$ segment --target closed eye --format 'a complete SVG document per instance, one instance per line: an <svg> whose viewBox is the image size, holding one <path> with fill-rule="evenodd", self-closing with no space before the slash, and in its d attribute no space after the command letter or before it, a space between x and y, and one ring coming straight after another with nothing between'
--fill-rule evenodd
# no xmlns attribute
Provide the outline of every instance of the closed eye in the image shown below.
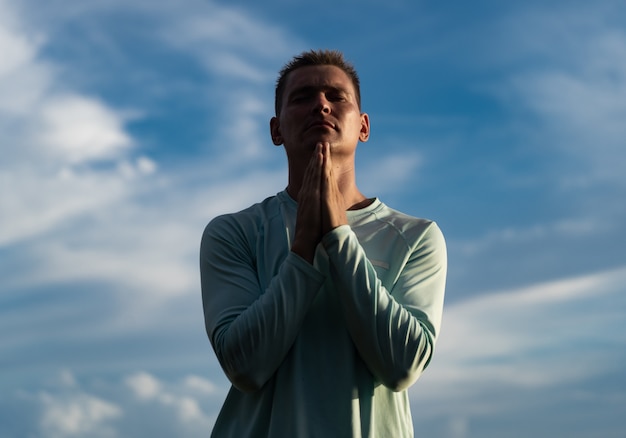
<svg viewBox="0 0 626 438"><path fill-rule="evenodd" d="M341 93L337 93L337 94L334 93L330 95L327 95L327 99L330 101L337 102L342 102L347 100L346 96L345 95Z"/></svg>
<svg viewBox="0 0 626 438"><path fill-rule="evenodd" d="M305 96L301 94L297 95L293 95L290 97L290 101L293 102L300 102L306 99L306 96Z"/></svg>

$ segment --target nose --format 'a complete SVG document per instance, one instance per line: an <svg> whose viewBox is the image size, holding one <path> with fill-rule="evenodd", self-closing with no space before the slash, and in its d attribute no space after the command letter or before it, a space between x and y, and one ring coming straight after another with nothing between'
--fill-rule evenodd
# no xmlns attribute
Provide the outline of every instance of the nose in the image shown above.
<svg viewBox="0 0 626 438"><path fill-rule="evenodd" d="M316 100L315 98L315 103L313 106L313 112L318 113L326 114L330 114L331 110L330 103L326 97L324 93L318 93Z"/></svg>

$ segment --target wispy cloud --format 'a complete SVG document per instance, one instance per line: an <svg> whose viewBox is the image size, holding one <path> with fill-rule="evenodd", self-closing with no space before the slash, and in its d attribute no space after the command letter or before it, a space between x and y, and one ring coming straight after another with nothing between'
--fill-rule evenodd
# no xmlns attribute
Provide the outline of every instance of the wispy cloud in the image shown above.
<svg viewBox="0 0 626 438"><path fill-rule="evenodd" d="M512 30L514 49L522 58L531 60L519 72L512 75L506 85L510 105L517 106L519 111L528 111L536 117L533 127L537 131L533 138L543 147L554 148L566 162L574 163L577 174L566 175L563 182L567 187L603 183L619 184L622 188L626 182L622 169L626 166L626 150L624 146L626 126L623 122L626 116L626 32L623 27L612 22L611 17L619 15L621 7L616 3L607 8L608 2L601 7L553 8L547 7L528 10L505 22Z"/></svg>
<svg viewBox="0 0 626 438"><path fill-rule="evenodd" d="M190 290L190 272L182 268L196 248L189 244L176 252L181 242L198 242L200 222L230 206L244 207L232 193L243 189L242 184L256 178L264 179L248 186L258 188L238 199L256 199L275 190L275 178L264 171L241 178L236 174L262 154L261 138L267 137L267 118L260 97L264 92L248 87L248 94L216 94L206 104L212 108L218 122L213 138L207 137L215 154L184 164L186 170L164 166L141 150L146 149L141 139L131 133L128 125L147 109L114 108L101 97L76 90L58 72L72 68L44 55L44 47L55 47L56 42L44 35L35 42L21 23L29 17L7 14L0 43L9 57L3 57L0 73L4 78L20 77L20 72L37 71L36 83L15 81L7 98L3 99L5 111L0 114L0 125L12 125L8 137L13 141L1 143L10 166L2 166L2 179L15 188L0 200L0 209L11 213L2 216L0 241L5 245L39 239L38 245L31 248L51 263L41 266L37 276L28 276L27 281L51 281L105 278L139 279L144 289ZM201 48L206 42L227 52L234 42L228 35L236 34L241 42L235 47L247 53L250 49L245 40L272 47L284 39L278 30L256 22L244 13L210 4L193 3L195 9L157 8L151 13L157 35L175 35L179 43L175 49L200 58L211 56ZM70 9L65 19L58 10L53 16L56 23L89 15L89 8ZM235 88L240 90L260 78L230 76L227 81L239 81ZM206 188L187 190L189 179L206 181ZM163 246L172 248L173 253L162 256L157 255ZM121 5L94 5L92 12ZM188 21L196 22L196 27L182 29ZM174 16L158 18L157 14L174 12ZM165 259L159 270L154 257ZM132 275L120 272L131 266ZM200 32L205 24L212 32ZM222 176L219 180L211 175L212 171ZM19 282L17 278L7 280L8 284ZM11 3L6 2L8 12L12 12ZM155 278L156 271L163 273L160 279ZM175 259L184 260L176 268ZM141 8L141 2L128 7ZM257 195L269 187L271 191ZM163 215L164 208L172 213Z"/></svg>
<svg viewBox="0 0 626 438"><path fill-rule="evenodd" d="M47 101L41 108L41 116L38 142L42 145L43 149L60 155L61 160L71 165L110 158L117 158L120 154L120 149L131 146L133 140L124 130L124 121L121 117L99 101L81 96L55 96Z"/></svg>
<svg viewBox="0 0 626 438"><path fill-rule="evenodd" d="M264 21L245 8L203 1L81 0L0 0L0 128L2 132L0 170L1 331L0 351L3 362L0 421L10 436L206 436L228 387L203 333L197 268L198 244L204 224L217 214L238 210L286 186L285 154L269 142L268 127L275 73L285 59L304 46L304 27L291 30L275 23L300 23L296 20ZM358 171L364 192L387 197L422 179L425 171L439 172L437 183L459 182L450 176L492 135L502 135L504 145L524 143L524 157L545 152L553 161L544 164L542 178L561 183L544 189L556 197L569 196L566 208L545 213L533 202L532 219L506 222L492 202L481 204L486 222L477 228L464 222L466 211L457 212L463 229L449 239L452 282L442 335L433 364L411 392L417 424L444 417L449 437L473 436L473 418L486 414L502 414L533 405L542 397L564 398L563 388L613 372L613 364L623 364L623 249L615 236L623 236L626 211L614 193L623 194L625 67L626 37L610 8L563 5L555 10L538 5L519 7L496 27L477 19L474 32L437 28L436 16L427 15L436 43L424 37L419 50L468 65L454 65L464 74L486 68L489 86L458 84L498 100L505 114L495 121L453 111L423 119L389 117L380 138L360 146L365 154ZM625 400L616 389L606 397L590 392L585 395L606 404ZM433 157L435 147L415 150L439 134L441 156ZM475 38L483 27L502 30L497 38ZM507 168L489 182L511 186ZM65 369L54 384L44 381L51 369ZM401 34L408 42L415 22L405 23ZM423 59L424 72L446 70ZM451 169L433 161L449 153ZM394 147L370 155L368 149L387 144ZM500 208L515 211L514 200L505 199ZM470 137L475 120L484 137ZM520 175L534 182L538 175ZM481 160L472 171L486 167ZM399 52L389 51L395 63Z"/></svg>
<svg viewBox="0 0 626 438"><path fill-rule="evenodd" d="M70 397L60 397L44 392L39 394L38 398L43 406L43 413L40 423L40 431L46 435L55 438L78 436L109 437L118 436L107 423L119 417L122 412L118 406L91 395L78 393Z"/></svg>
<svg viewBox="0 0 626 438"><path fill-rule="evenodd" d="M131 436L178 436L197 437L206 436L214 421L219 404L224 396L224 389L204 378L196 375L187 375L182 380L164 381L145 371L141 371L125 376L122 381L108 380L80 380L68 369L61 371L57 378L49 382L38 382L41 389L36 392L19 390L12 394L4 394L0 406L5 414L12 403L16 404L31 414L31 421L21 423L16 436L43 436L53 438L84 436L107 438ZM9 420L0 412L0 417L5 423Z"/></svg>
<svg viewBox="0 0 626 438"><path fill-rule="evenodd" d="M626 335L617 328L626 316L623 287L626 277L626 267L589 276L576 277L478 296L447 306L443 329L432 366L414 388L414 397L428 399L427 406L419 402L419 417L491 415L517 408L516 397L511 397L511 393L519 393L525 400L529 393L540 400L545 390L568 384L591 380L603 375L617 372L625 358Z"/></svg>
<svg viewBox="0 0 626 438"><path fill-rule="evenodd" d="M104 11L124 15L127 6L114 2L82 4L51 10L49 16L4 0L0 39L0 46L12 56L0 59L0 84L8 93L0 93L0 126L8 128L3 133L0 175L4 187L12 187L0 197L0 240L0 249L10 254L0 266L2 281L1 331L15 334L0 341L0 348L14 364L32 361L33 369L11 368L15 375L43 373L51 364L106 367L115 363L135 364L139 353L130 352L104 361L87 359L79 353L70 360L59 352L36 347L42 342L84 352L101 342L117 344L133 333L145 338L159 334L185 337L184 345L202 340L202 355L195 346L188 351L206 361L210 345L204 342L199 298L198 245L204 225L217 214L238 210L282 189L287 181L284 169L273 161L284 162L284 154L267 141L267 155L261 138L266 136L271 100L266 96L274 80L264 73L280 54L245 56L252 48L241 43L231 54L249 62L254 75L221 75L206 66L205 42L227 53L230 39L193 35L193 44L166 44L162 50L173 56L187 56L207 71L193 85L197 99L206 99L204 115L212 114L207 135L186 149L201 150L199 154L178 153L178 161L162 161L163 149L175 146L139 136L132 124L154 122L155 110L146 103L163 97L153 87L137 88L137 99L116 99L80 76L103 77L83 58L55 57L54 53L75 53L61 37L66 27L76 26L78 18L94 25L81 39L86 44L104 44L97 59L110 62L111 71L119 71L131 57L124 41L119 40L96 18ZM224 37L245 24L248 40L277 47L281 31L250 16L225 7L192 1L194 8L150 8L144 18L152 22L155 41L160 41L181 23L194 17L208 24L214 19L209 12L221 11L231 21ZM192 400L164 397L189 417L198 412ZM190 391L209 393L210 383L190 378L185 383ZM139 63L130 70L145 73L155 67ZM117 418L110 409L102 422ZM142 3L134 3L128 7L136 12ZM121 75L114 74L109 79L117 84ZM50 406L60 406L53 393ZM199 334L190 341L187 329ZM266 163L249 172L253 164ZM35 39L31 28L40 28ZM189 81L174 75L171 80ZM12 380L8 373L2 382ZM116 86L108 82L104 88Z"/></svg>
<svg viewBox="0 0 626 438"><path fill-rule="evenodd" d="M474 424L482 419L504 417L521 412L531 403L542 405L547 390L554 398L571 396L558 391L559 387L577 385L619 372L624 356L626 338L622 330L615 330L626 316L622 286L626 280L626 267L589 276L576 277L514 290L506 290L470 299L448 306L434 360L425 374L410 390L415 424L427 425L434 421L442 423L446 436L458 438L472 435ZM4 395L0 405L14 404L35 417L30 423L22 423L22 433L34 433L41 427L47 427L48 436L71 436L75 431L101 433L93 436L125 436L134 432L159 436L182 433L190 437L205 435L213 423L227 389L224 378L217 382L192 374L168 380L141 369L125 375L118 380L80 378L65 368L56 379L48 382L30 382L40 388L35 392L26 389ZM624 400L617 391L613 397L602 401L603 406L619 406ZM152 418L150 424L145 423L145 418Z"/></svg>
<svg viewBox="0 0 626 438"><path fill-rule="evenodd" d="M405 189L409 182L414 184L419 178L419 171L423 160L419 152L409 150L402 153L387 153L379 159L374 161L365 161L358 168L357 172L359 176L358 182L364 193L376 194L378 196L382 196L387 194L400 192ZM363 148L368 148L367 143L359 147Z"/></svg>

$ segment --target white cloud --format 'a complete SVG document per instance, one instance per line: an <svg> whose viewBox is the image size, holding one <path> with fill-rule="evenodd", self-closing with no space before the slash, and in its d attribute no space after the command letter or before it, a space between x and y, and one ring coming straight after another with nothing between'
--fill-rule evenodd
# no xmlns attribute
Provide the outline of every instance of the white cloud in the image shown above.
<svg viewBox="0 0 626 438"><path fill-rule="evenodd" d="M184 378L184 385L185 387L198 392L206 394L211 394L215 393L217 389L215 385L210 381L204 378L197 376L191 375Z"/></svg>
<svg viewBox="0 0 626 438"><path fill-rule="evenodd" d="M63 157L63 162L70 164L78 164L95 160L112 159L119 157L122 149L128 147L132 144L132 138L123 130L124 121L119 114L113 111L104 104L95 99L77 95L52 96L41 106L41 128L38 139L40 144L45 148L59 154Z"/></svg>
<svg viewBox="0 0 626 438"><path fill-rule="evenodd" d="M176 396L169 394L163 394L158 400L164 405L172 407L181 422L193 421L208 422L208 421L198 404L196 400L190 397L181 396Z"/></svg>
<svg viewBox="0 0 626 438"><path fill-rule="evenodd" d="M63 369L53 381L32 380L28 385L40 388L36 393L23 390L3 393L0 403L0 418L3 422L2 432L11 436L35 436L45 438L64 438L79 437L112 438L134 436L140 437L147 436L163 437L184 436L189 438L206 436L210 431L225 394L225 388L220 388L205 378L195 375L189 375L167 381L144 371L138 371L125 377L94 377L77 379L69 369ZM16 421L29 419L16 425Z"/></svg>
<svg viewBox="0 0 626 438"><path fill-rule="evenodd" d="M466 255L471 256L480 253L486 254L498 246L527 244L550 238L558 238L571 239L592 236L602 230L609 228L610 224L597 218L585 217L561 219L553 222L530 225L524 227L510 226L500 229L492 229L482 236L476 237L470 240L453 242L455 249Z"/></svg>
<svg viewBox="0 0 626 438"><path fill-rule="evenodd" d="M206 58L205 63L208 69L212 72L230 79L234 78L238 78L253 82L262 82L268 79L267 74L259 70L253 65L242 57L232 53L224 52L226 53L212 53L211 56Z"/></svg>
<svg viewBox="0 0 626 438"><path fill-rule="evenodd" d="M23 72L40 72L36 84L21 82L11 84L11 96L6 105L21 101L19 113L13 111L10 119L0 114L0 126L6 125L5 138L13 141L1 143L7 168L0 177L14 188L1 202L2 210L12 212L2 218L0 241L6 245L56 230L62 224L94 215L99 216L104 210L125 211L130 208L139 190L145 199L164 196L157 191L174 191L178 188L162 186L173 182L161 178L161 185L151 190L145 179L165 169L149 156L132 157L130 146L141 147L126 129L129 111L114 109L100 98L72 90L71 84L63 82L61 71L81 71L70 65L54 65L50 59L43 60L40 51L44 42L47 49L56 43L45 39L45 30L63 27L63 22L89 17L106 9L116 10L123 7L121 2L101 2L88 7L83 4L51 11L49 23L45 21L46 14L40 15L32 11L39 31L43 36L34 41L31 37L33 24L23 25L15 14L3 40L8 52L15 54L3 64L4 71L16 72L16 76L26 77ZM154 23L153 34L175 39L174 49L202 60L205 56L217 63L215 53L223 53L236 62L218 62L218 69L245 59L246 67L234 69L247 72L239 80L240 85L260 80L262 75L269 84L272 79L264 73L258 76L266 59L281 56L279 48L294 42L292 38L285 38L280 29L255 20L244 12L205 3L191 1L188 8L181 8L173 2L154 8L143 2L124 4L125 12L142 14L145 19ZM212 129L216 134L215 143L211 147L223 162L215 166L233 178L233 170L267 155L263 153L262 138L269 144L266 109L272 108L269 99L261 99L258 88L249 88L238 95L209 96L209 105L218 108L216 119L223 128ZM250 43L273 49L260 55L246 56L255 51ZM94 34L82 35L86 44L95 42L98 29L93 29ZM188 174L196 172L191 167L204 165L198 162L189 165ZM173 183L186 185L179 174ZM118 56L123 56L124 47L118 47ZM207 49L208 42L220 50ZM112 53L100 52L104 57ZM25 6L20 12L30 11ZM228 67L229 75L235 71Z"/></svg>
<svg viewBox="0 0 626 438"><path fill-rule="evenodd" d="M43 39L41 35L26 34L22 28L20 21L14 12L11 4L7 1L1 1L0 3L3 13L0 17L0 50L3 55L0 59L0 78L5 79L8 77L12 78L11 74L17 71L21 72L32 65Z"/></svg>
<svg viewBox="0 0 626 438"><path fill-rule="evenodd" d="M116 290L124 291L118 297L126 303L120 316L134 325L150 321L156 322L160 316L139 309L162 305L161 300L195 293L199 290L198 249L203 228L210 219L218 214L241 209L283 188L285 177L282 173L262 173L229 176L219 183L207 182L206 188L189 190L180 187L181 181L148 180L137 185L137 191L159 192L141 204L134 205L128 197L124 179L114 175L98 177L95 173L88 179L84 176L79 184L72 176L68 181L59 181L49 187L50 200L40 207L40 212L32 218L26 214L28 205L23 205L24 199L16 199L11 210L15 212L19 206L26 220L8 222L4 230L7 240L39 231L38 227L57 225L64 233L43 236L32 249L33 271L28 277L8 272L4 284L13 287L38 287L66 282L91 281L109 283ZM79 218L67 235L63 222L69 221L70 213ZM74 195L66 199L62 197L63 190ZM195 167L190 167L189 172L196 172Z"/></svg>
<svg viewBox="0 0 626 438"><path fill-rule="evenodd" d="M71 388L76 387L77 387L78 384L72 372L68 369L65 369L60 372L59 377L59 382L65 387Z"/></svg>
<svg viewBox="0 0 626 438"><path fill-rule="evenodd" d="M247 85L250 78L236 79L249 92L231 95L232 101L208 100L225 129L217 133L219 153L179 163L160 163L145 154L140 140L131 136L125 125L131 120L128 110L117 110L101 97L76 90L59 72L72 71L74 75L90 74L79 65L63 64L43 56L42 48L54 47L55 42L42 39L46 44L25 43L20 46L24 54L12 66L40 72L38 87L16 82L14 94L31 97L21 99L20 111L0 115L0 126L10 125L15 144L1 142L0 146L8 159L0 167L0 178L10 188L0 199L0 210L10 214L0 216L0 246L18 248L20 261L2 269L4 296L9 297L24 290L54 302L46 311L34 302L21 308L22 314L6 318L3 325L20 336L2 345L10 351L21 351L19 345L37 346L37 328L50 326L49 340L70 334L73 340L85 338L102 339L169 327L176 329L194 324L195 319L183 314L172 315L168 304L185 302L199 296L198 245L204 225L217 214L240 209L282 189L286 181L286 173L262 171L242 174L242 169L261 156L261 135L268 136L261 95L256 87ZM55 27L90 14L89 7L63 8L54 12ZM85 327L68 315L84 314L85 300L102 304L102 311ZM174 16L155 19L156 31L194 13L176 6ZM192 402L175 399L182 415L193 416L196 411ZM79 284L95 285L82 288L80 305L65 290ZM177 48L200 58L207 54L198 46ZM195 381L195 394L208 393L210 384ZM23 27L16 26L15 40L29 41ZM266 155L282 158L283 153L269 144ZM100 4L100 8L115 8L115 2ZM195 317L202 332L201 311ZM92 35L84 35L84 44L90 44ZM253 63L264 65L255 55ZM159 14L157 7L148 14ZM49 28L41 25L41 33Z"/></svg>
<svg viewBox="0 0 626 438"><path fill-rule="evenodd" d="M159 381L151 375L145 372L141 372L128 377L125 382L127 386L131 389L135 396L142 400L148 400L155 399L161 390L161 385Z"/></svg>
<svg viewBox="0 0 626 438"><path fill-rule="evenodd" d="M139 173L146 175L153 174L157 170L158 166L154 161L147 157L142 156L137 159L135 167ZM129 168L133 169L132 164Z"/></svg>
<svg viewBox="0 0 626 438"><path fill-rule="evenodd" d="M46 437L53 438L91 436L96 437L114 437L118 435L107 423L118 418L123 414L121 408L114 404L93 396L82 393L76 394L70 397L55 396L44 392L39 397L44 408L40 424L40 433Z"/></svg>
<svg viewBox="0 0 626 438"><path fill-rule="evenodd" d="M375 193L378 197L387 193L396 193L400 191L410 182L414 182L420 176L418 171L422 164L422 156L417 152L410 152L410 148L407 148L407 152L395 154L380 154L376 160L366 161L357 168L358 181L359 186L364 193ZM358 147L364 148L368 148L368 142Z"/></svg>
<svg viewBox="0 0 626 438"><path fill-rule="evenodd" d="M198 293L197 251L202 227L213 215L242 208L285 186L285 169L243 174L242 169L284 158L268 141L266 110L271 112L271 83L280 62L300 45L297 38L240 10L201 1L167 2L106 0L89 2L61 0L20 2L22 10L39 19L27 29L11 11L12 2L0 0L0 124L3 135L0 183L7 188L0 199L0 219L0 246L10 254L2 270L3 298L21 310L5 307L1 324L15 334L1 344L18 363L34 351L46 360L39 365L29 361L30 369L45 370L49 360L93 365L86 356L66 358L40 347L50 339L78 352L74 340L88 338L98 348L105 337L104 349L137 330L155 334L195 324L202 331L200 305L197 316L171 310ZM498 393L542 389L604 371L598 366L591 367L592 356L608 358L622 350L623 298L615 284L625 284L622 270L604 275L547 284L459 302L446 309L442 336L433 363L414 392L432 397L432 411L457 411L447 426L451 437L468 436L473 412L505 410L511 400ZM126 18L135 11L147 25L137 27L157 48L203 67L210 87L194 89L194 96L211 108L211 155L171 164L147 156L147 145L128 131L129 113L114 106L84 83L69 82L62 72L97 77L96 83L121 72L93 72L71 59L71 51L48 39L77 23L87 23L81 49L94 50L93 41L105 41L96 56L123 59L125 71L142 76L159 65L138 66L122 43L98 21L105 15ZM554 129L538 135L599 170L607 169L613 181L620 181L624 154L619 142L623 136L624 37L619 31L595 28L590 38L571 36L578 53L566 58L582 60L572 70L551 37L524 22L523 39L534 39L554 62L549 67L517 73L508 84L514 92L514 105L529 109ZM164 425L176 430L164 436L206 436L225 391L206 378L188 375L175 384L143 371L131 375L120 385L105 385L101 394L85 394L71 371L61 374L62 391L44 391L38 400L45 409L41 422L49 427L47 435L33 426L25 436L68 436L78 433L89 436L114 436L118 422L133 422L127 412L137 412L135 431L144 431L146 417L158 428ZM539 241L554 233L567 237L593 233L607 224L588 217L523 229L510 227L487 234L485 242L471 241L464 248L469 256L505 244ZM419 154L401 154L359 169L364 189L381 194L414 179L423 162ZM606 348L577 358L581 340L593 344L601 335ZM79 304L59 286L81 284ZM127 367L139 358L115 356L115 364ZM84 322L92 308L78 308L88 302L98 309L98 318ZM98 294L81 285L106 284L106 293ZM160 92L188 79L168 78ZM68 55L62 64L43 49ZM189 356L163 359L183 363ZM540 29L559 28L555 20ZM99 369L113 366L100 362Z"/></svg>
<svg viewBox="0 0 626 438"><path fill-rule="evenodd" d="M228 52L241 51L255 57L257 56L273 58L289 52L293 45L297 43L297 37L286 34L280 27L266 23L252 17L243 10L224 7L209 3L205 8L198 10L194 13L178 15L174 32L163 36L175 45L190 46L205 53L207 57L212 57L211 48L218 47L225 48Z"/></svg>
<svg viewBox="0 0 626 438"><path fill-rule="evenodd" d="M0 216L0 244L10 244L44 233L65 223L69 220L100 209L119 201L128 195L128 189L123 179L115 172L89 172L63 167L56 170L34 166L30 167L18 164L14 169L0 170L0 176L12 189L7 191L0 201L0 207L9 214Z"/></svg>
<svg viewBox="0 0 626 438"><path fill-rule="evenodd" d="M170 389L165 389L161 383L153 376L145 372L140 372L127 378L126 383L131 389L135 396L145 403L151 402L161 406L170 408L182 424L189 423L196 423L201 426L207 431L211 428L212 421L203 411L196 397L184 393L190 390L203 396L209 395L215 393L215 386L208 380L195 376L189 376L185 378L181 386L169 385Z"/></svg>
<svg viewBox="0 0 626 438"><path fill-rule="evenodd" d="M3 55L0 59L0 124L5 120L11 121L3 136L3 145L17 147L6 143L12 138L6 134L15 129L14 125L20 121L19 117L26 117L30 115L34 106L38 103L49 87L52 70L48 64L38 61L37 56L43 41L42 37L26 33L21 27L18 18L13 12L10 4L5 1L0 3L3 13L0 17L0 51Z"/></svg>
<svg viewBox="0 0 626 438"><path fill-rule="evenodd" d="M578 170L574 175L572 170L561 182L567 187L594 184L599 182L625 185L626 150L624 146L626 109L626 34L623 29L610 24L611 15L620 13L610 8L594 7L536 10L517 15L506 23L517 36L517 40L506 42L513 45L512 51L531 60L505 84L508 103L518 110L530 111L536 118L534 141L558 151L566 162L575 163Z"/></svg>
<svg viewBox="0 0 626 438"><path fill-rule="evenodd" d="M0 29L0 46L3 56L0 60L0 78L8 73L17 69L22 66L31 62L36 52L36 44L30 41L24 36L17 33L9 29L6 22L2 22Z"/></svg>
<svg viewBox="0 0 626 438"><path fill-rule="evenodd" d="M269 122L270 116L273 112L271 100L268 95L264 102L257 92L243 88L237 91L233 90L216 92L215 96L218 100L227 102L216 124L216 145L215 152L225 166L237 168L243 164L256 163L265 163L271 161L268 157L274 157L278 155L275 146L270 143Z"/></svg>
<svg viewBox="0 0 626 438"><path fill-rule="evenodd" d="M413 398L427 397L429 406L420 405L422 416L454 415L465 416L489 414L513 409L522 394L535 393L538 398L546 390L596 377L608 372L616 372L624 355L622 346L626 345L626 334L615 329L626 316L623 287L626 282L626 268L581 277L565 279L518 289L483 295L446 306L442 330L431 366L412 391ZM607 347L601 349L595 348L598 343Z"/></svg>
<svg viewBox="0 0 626 438"><path fill-rule="evenodd" d="M125 160L134 139L124 130L128 115L116 111L98 98L71 90L71 84L64 83L55 65L41 57L44 36L33 37L21 21L22 17L15 14L9 2L3 2L7 15L0 22L1 35L0 46L12 54L7 62L3 57L0 76L0 126L4 128L0 148L4 158L0 164L0 179L9 188L0 200L0 208L7 213L0 217L0 245L7 245L45 233L72 219L107 206L124 198L132 191L120 173L104 169L94 171L88 166L105 160L116 161ZM136 168L141 175L152 174L157 167L145 156L137 162Z"/></svg>

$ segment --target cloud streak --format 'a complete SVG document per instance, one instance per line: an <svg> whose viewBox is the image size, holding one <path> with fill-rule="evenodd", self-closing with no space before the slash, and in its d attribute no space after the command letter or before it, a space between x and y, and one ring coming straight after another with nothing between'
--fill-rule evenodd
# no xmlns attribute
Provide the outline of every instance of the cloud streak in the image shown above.
<svg viewBox="0 0 626 438"><path fill-rule="evenodd" d="M520 408L515 400L526 402L529 396L539 402L547 390L591 380L618 372L625 358L626 335L618 328L626 316L623 286L626 280L626 267L586 276L576 277L478 296L447 306L443 329L432 365L415 387L413 397L417 400L415 412L418 418L490 416Z"/></svg>
<svg viewBox="0 0 626 438"><path fill-rule="evenodd" d="M623 147L626 136L626 127L623 121L626 115L626 32L622 27L610 25L610 15L619 16L619 5L608 9L604 3L604 7L580 8L526 12L507 22L516 36L517 52L542 59L541 63L531 63L520 72L511 76L505 87L510 93L508 103L534 114L536 126L545 137L541 145L553 148L561 153L564 159L573 161L586 171L581 175L569 175L563 184L576 186L601 183L617 184L623 188L626 182L622 170L626 164L626 154ZM534 29L531 36L528 32L528 27Z"/></svg>
<svg viewBox="0 0 626 438"><path fill-rule="evenodd" d="M43 436L53 438L84 436L100 438L112 438L130 436L153 436L157 437L176 436L198 437L205 436L212 426L220 398L224 396L224 389L197 375L188 375L179 381L162 381L144 370L125 376L122 381L104 380L94 381L78 379L70 370L65 369L51 382L37 382L42 389L37 392L22 390L0 400L0 416L7 425L5 413L11 411L11 405L16 405L27 412L32 415L31 421L22 423L19 430L15 430L17 436Z"/></svg>
<svg viewBox="0 0 626 438"><path fill-rule="evenodd" d="M3 186L0 213L0 333L0 354L5 372L0 377L0 422L10 436L206 436L228 387L203 332L197 266L199 240L205 223L216 215L241 209L286 186L285 153L270 144L267 123L272 110L273 77L283 61L304 46L308 17L299 16L292 30L256 18L252 10L193 0L155 2L143 1L0 1L0 127L2 131L0 177ZM625 271L620 238L624 232L623 178L626 38L622 28L607 18L607 8L582 9L566 5L567 15L537 6L521 6L495 25L476 21L469 32L429 13L427 25L442 37L420 51L449 59L445 64L471 78L432 98L455 107L454 90L465 87L497 103L497 117L464 101L453 111L424 118L394 103L394 113L410 114L402 120L382 113L380 138L363 145L359 171L363 190L401 208L429 208L442 198L442 222L448 221L451 285L442 334L432 365L411 392L417 432L440 430L443 437L489 436L475 425L532 412L532 406L554 407L555 417L571 399L593 401L610 413L626 400L617 367L625 362L623 328ZM407 71L447 70L423 57L417 65L401 60ZM525 182L524 200L509 194L516 175ZM411 85L400 90L412 99L415 76L401 77L399 70L391 76ZM541 165L519 171L517 159L531 154ZM490 30L503 26L497 40L475 34L484 26ZM65 370L53 384L46 378L56 369ZM384 84L381 95L399 92L390 84ZM406 22L402 33L408 37L415 24ZM312 41L323 46L327 41L312 34ZM497 188L505 195L488 201ZM460 29L446 41L448 28ZM612 384L609 391L588 388ZM371 69L380 68L368 53Z"/></svg>

